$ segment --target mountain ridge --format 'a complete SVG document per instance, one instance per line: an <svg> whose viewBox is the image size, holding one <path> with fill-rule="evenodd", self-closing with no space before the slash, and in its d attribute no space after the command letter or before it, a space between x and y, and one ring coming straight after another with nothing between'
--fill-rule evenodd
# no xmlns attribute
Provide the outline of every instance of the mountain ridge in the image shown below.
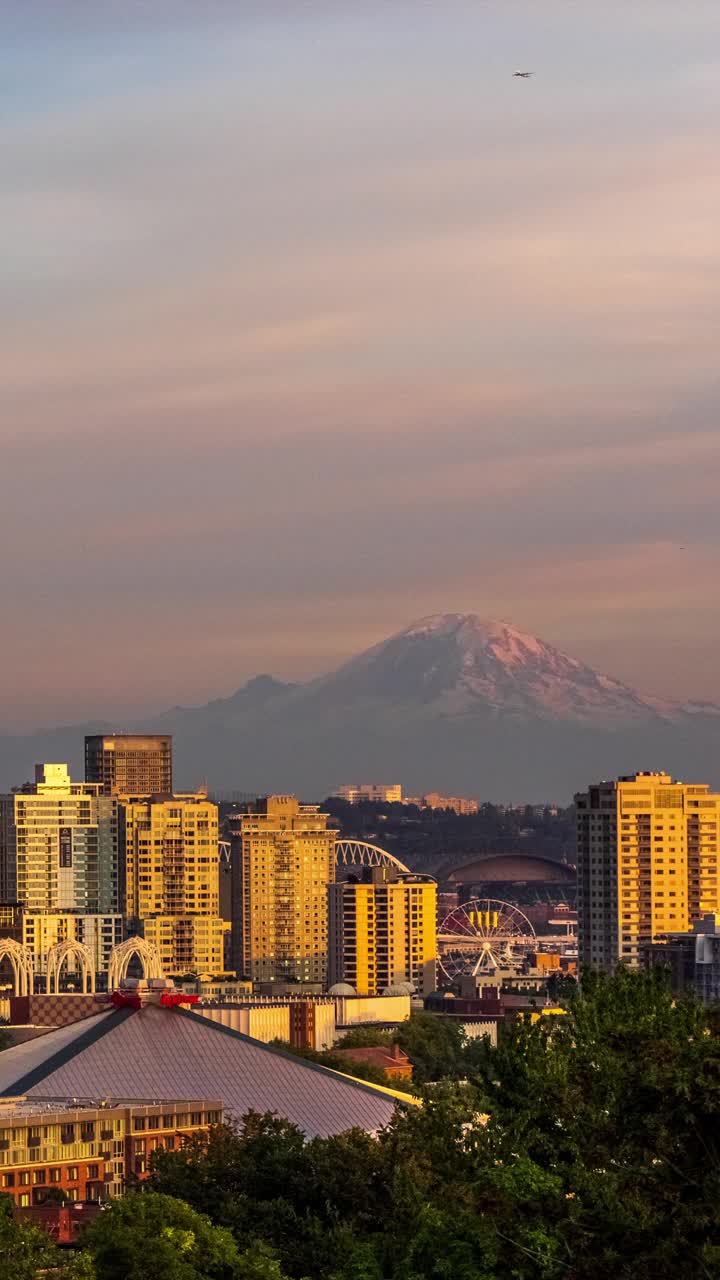
<svg viewBox="0 0 720 1280"><path fill-rule="evenodd" d="M348 660L333 671L301 684L280 681L268 674L256 676L227 697L193 707L177 707L127 726L127 731L164 731L175 735L176 785L188 786L207 776L215 789L298 791L306 797L320 799L342 782L362 777L400 777L408 791L445 790L496 799L569 800L572 790L594 778L646 768L666 768L707 781L708 758L720 760L720 707L712 703L671 701L644 695L509 623L468 613L427 615ZM80 777L83 734L104 727L102 719L91 726L65 726L28 735L0 735L0 788L23 782L38 759L67 759Z"/></svg>

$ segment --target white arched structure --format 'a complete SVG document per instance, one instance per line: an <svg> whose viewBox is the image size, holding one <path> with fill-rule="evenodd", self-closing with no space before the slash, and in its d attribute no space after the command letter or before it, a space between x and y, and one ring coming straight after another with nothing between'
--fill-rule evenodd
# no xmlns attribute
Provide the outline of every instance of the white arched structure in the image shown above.
<svg viewBox="0 0 720 1280"><path fill-rule="evenodd" d="M3 937L0 941L0 961L5 958L9 959L13 971L14 987L14 995L19 996L28 996L33 994L34 986L34 964L31 952L14 939Z"/></svg>
<svg viewBox="0 0 720 1280"><path fill-rule="evenodd" d="M391 854L377 846L368 843L350 839L341 838L336 841L336 865L341 866L391 867L400 872L409 873L409 869L398 859Z"/></svg>
<svg viewBox="0 0 720 1280"><path fill-rule="evenodd" d="M410 873L410 869L393 855L378 846L365 842L341 837L336 840L336 866L347 866L390 867L402 873ZM219 841L219 857L221 864L231 864L231 845L229 841Z"/></svg>
<svg viewBox="0 0 720 1280"><path fill-rule="evenodd" d="M60 989L59 984L62 966L69 963L71 959L77 961L81 977L81 989L84 994L94 993L95 989L95 980L94 963L90 950L82 943L76 940L69 939L56 944L49 949L47 955L47 994L58 994Z"/></svg>
<svg viewBox="0 0 720 1280"><path fill-rule="evenodd" d="M136 956L142 967L143 976L146 980L164 978L161 957L156 947L142 938L136 936L130 938L114 947L110 955L108 970L108 991L117 990L122 982L126 978L130 962Z"/></svg>

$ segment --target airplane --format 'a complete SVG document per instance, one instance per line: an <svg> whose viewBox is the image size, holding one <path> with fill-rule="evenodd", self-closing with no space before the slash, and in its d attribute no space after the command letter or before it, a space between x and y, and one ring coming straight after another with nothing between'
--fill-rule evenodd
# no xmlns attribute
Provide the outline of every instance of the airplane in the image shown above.
<svg viewBox="0 0 720 1280"><path fill-rule="evenodd" d="M530 78L534 73L531 71L516 71L513 75L514 78Z"/></svg>

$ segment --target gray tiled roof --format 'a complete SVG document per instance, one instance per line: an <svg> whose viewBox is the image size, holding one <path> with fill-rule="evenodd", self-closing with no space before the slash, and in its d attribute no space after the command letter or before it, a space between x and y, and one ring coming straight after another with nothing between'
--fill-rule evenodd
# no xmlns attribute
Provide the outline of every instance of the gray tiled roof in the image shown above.
<svg viewBox="0 0 720 1280"><path fill-rule="evenodd" d="M223 1100L226 1118L238 1118L248 1111L274 1111L297 1124L309 1136L326 1136L357 1126L373 1132L390 1122L395 1100L367 1085L347 1080L325 1069L270 1048L235 1031L180 1010L150 1005L138 1010L107 1013L74 1025L75 1037L66 1028L0 1054L0 1093L45 1097L87 1097L108 1096L145 1099L202 1098Z"/></svg>
<svg viewBox="0 0 720 1280"><path fill-rule="evenodd" d="M72 1045L92 1027L100 1025L113 1015L108 1012L82 1020L54 1030L48 1030L45 1034L18 1044L0 1053L0 1094L9 1095L14 1093L13 1084L27 1073L44 1063L50 1056Z"/></svg>

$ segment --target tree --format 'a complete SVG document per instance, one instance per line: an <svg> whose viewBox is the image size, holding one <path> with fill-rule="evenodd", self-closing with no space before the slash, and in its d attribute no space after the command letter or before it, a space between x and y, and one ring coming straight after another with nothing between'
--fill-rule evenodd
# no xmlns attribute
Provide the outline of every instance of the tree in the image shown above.
<svg viewBox="0 0 720 1280"><path fill-rule="evenodd" d="M12 1198L6 1195L0 1195L0 1258L3 1264L2 1273L13 1280L35 1280L42 1273L59 1274L60 1254L44 1231L32 1225L16 1220L14 1216Z"/></svg>
<svg viewBox="0 0 720 1280"><path fill-rule="evenodd" d="M166 1195L154 1193L132 1193L113 1203L83 1232L82 1246L93 1262L97 1280L243 1280L282 1280L282 1274L273 1255L266 1249L253 1248L242 1253L231 1233L183 1202Z"/></svg>
<svg viewBox="0 0 720 1280"><path fill-rule="evenodd" d="M377 1168L382 1155L377 1142L363 1130L353 1130L336 1138L307 1141L297 1126L273 1116L249 1113L237 1131L225 1125L214 1130L208 1142L196 1139L177 1152L156 1151L148 1184L154 1190L180 1197L232 1230L237 1240L263 1242L277 1251L288 1274L300 1276L328 1275L338 1247L337 1233L357 1222L358 1230L368 1230L371 1223L381 1223L385 1205Z"/></svg>
<svg viewBox="0 0 720 1280"><path fill-rule="evenodd" d="M413 1067L413 1079L418 1085L443 1079L463 1079L466 1073L465 1051L466 1037L462 1027L450 1019L423 1012L414 1014L399 1026L395 1035L398 1044L409 1057Z"/></svg>
<svg viewBox="0 0 720 1280"><path fill-rule="evenodd" d="M467 1043L455 1024L419 1015L398 1031L426 1075L463 1072L465 1080L440 1080L426 1090L422 1108L398 1108L391 1124L374 1138L360 1130L308 1142L296 1127L273 1116L247 1116L238 1132L226 1126L183 1150L155 1154L150 1190L179 1195L233 1233L240 1249L269 1247L269 1259L295 1280L572 1280L710 1280L720 1274L720 1046L712 1017L699 1005L670 997L662 975L619 972L614 977L586 974L565 1015L512 1025L495 1049L485 1041Z"/></svg>
<svg viewBox="0 0 720 1280"><path fill-rule="evenodd" d="M271 1041L271 1046L279 1051L292 1054L354 1078L386 1086L393 1083L381 1068L373 1064L339 1056L332 1050L315 1050L309 1047L302 1048L291 1046L286 1042L279 1040Z"/></svg>
<svg viewBox="0 0 720 1280"><path fill-rule="evenodd" d="M395 1033L375 1026L360 1026L352 1028L341 1037L337 1044L337 1048L358 1048L393 1045L395 1038Z"/></svg>
<svg viewBox="0 0 720 1280"><path fill-rule="evenodd" d="M547 980L547 991L549 998L564 1005L568 1003L577 996L578 990L577 980L573 975L557 971L550 974Z"/></svg>
<svg viewBox="0 0 720 1280"><path fill-rule="evenodd" d="M585 974L581 992L570 1003L568 1016L514 1027L491 1057L479 1085L492 1120L488 1130L501 1168L514 1175L522 1163L554 1178L561 1195L547 1201L534 1229L551 1227L558 1247L585 1280L604 1280L607 1275L645 1280L662 1277L713 1276L718 1265L720 1161L717 1118L720 1113L720 1042L712 1033L705 1009L689 1001L671 999L661 973L641 974L621 970L613 976ZM527 1247L527 1227L533 1220L525 1203L522 1219L509 1214L507 1231ZM548 1275L564 1275L559 1263Z"/></svg>

